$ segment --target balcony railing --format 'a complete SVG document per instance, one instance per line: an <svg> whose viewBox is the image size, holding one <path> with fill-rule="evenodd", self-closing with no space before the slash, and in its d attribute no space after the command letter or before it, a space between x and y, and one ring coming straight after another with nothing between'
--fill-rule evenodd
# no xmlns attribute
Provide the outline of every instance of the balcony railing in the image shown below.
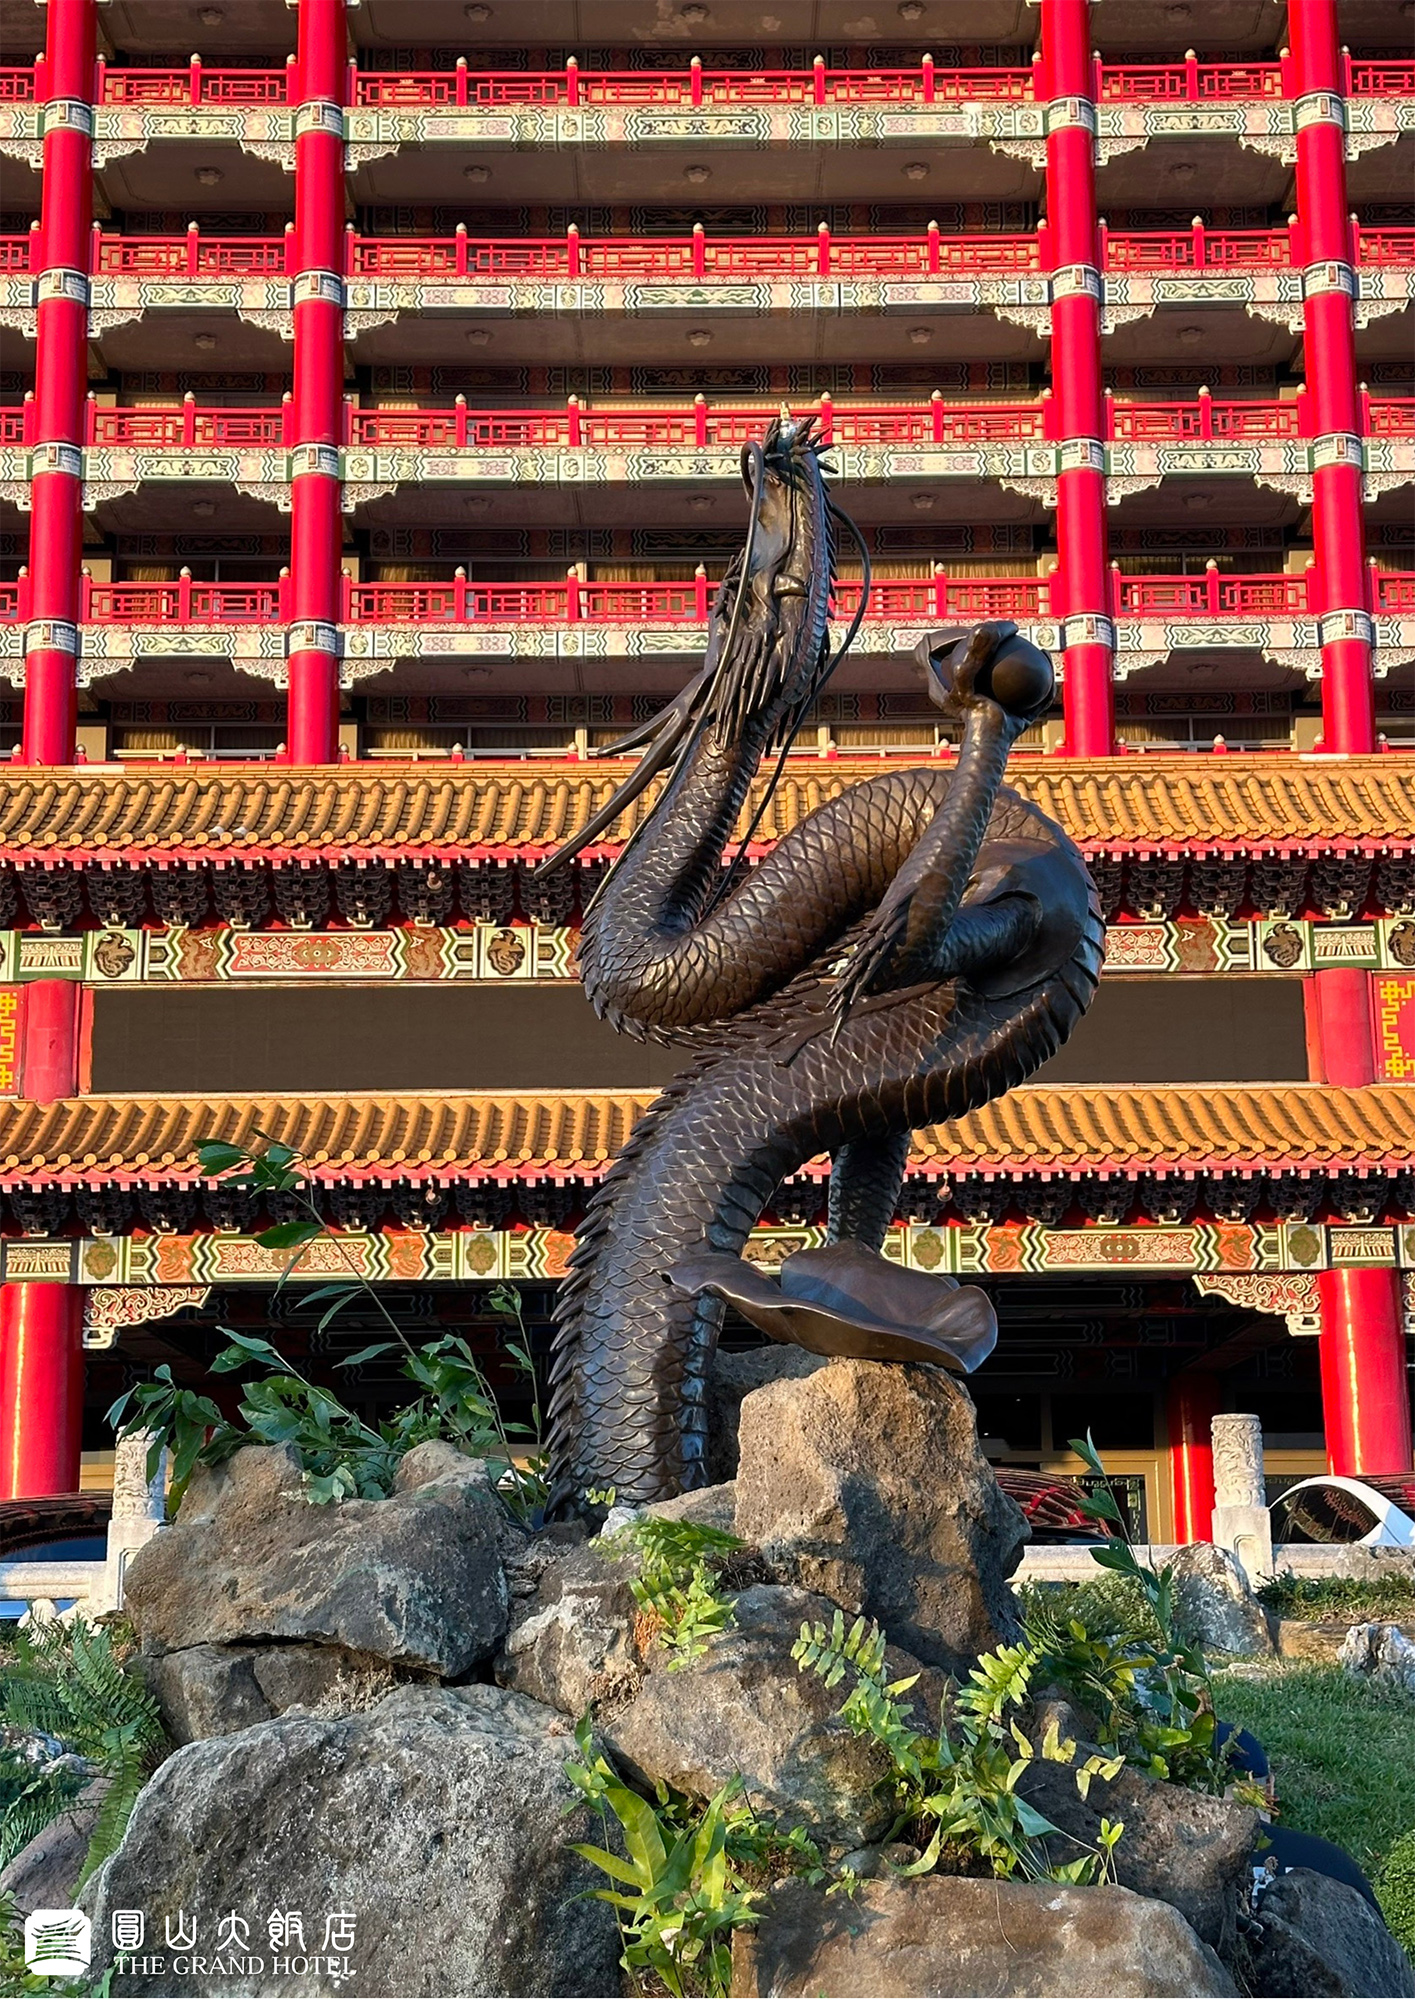
<svg viewBox="0 0 1415 2000"><path fill-rule="evenodd" d="M716 586L701 567L691 578L653 582L585 582L572 573L563 580L480 584L459 573L446 582L358 583L344 578L343 622L364 625L490 624L553 625L584 623L661 626L701 624L708 616ZM1111 567L1111 613L1121 620L1319 616L1323 610L1318 570L1311 564L1303 574L1230 575L1210 565L1202 575L1125 576ZM287 623L292 614L289 578L255 584L209 584L185 576L163 583L84 583L80 618L91 624L164 626ZM1051 577L951 578L941 565L930 575L875 580L866 609L867 620L897 623L1011 618L1027 622L1062 615ZM1369 567L1369 610L1386 615L1415 613L1415 572L1382 571ZM29 580L23 573L18 581L0 585L0 622L25 622L30 615ZM859 606L861 583L843 578L836 589L837 616L850 618Z"/></svg>
<svg viewBox="0 0 1415 2000"><path fill-rule="evenodd" d="M737 448L761 435L780 405L714 405L701 394L690 405L593 408L572 397L561 408L476 410L460 397L450 409L362 409L346 403L343 442L354 447L441 450ZM828 394L797 408L795 416L814 415L823 442L845 445L922 447L1037 442L1058 436L1051 395L1030 403L949 403L936 391L928 401L905 405L837 403ZM264 408L206 408L190 392L181 405L114 408L88 401L85 441L90 446L132 450L233 449L294 444L293 404ZM1139 403L1106 398L1106 436L1116 441L1172 444L1213 439L1247 441L1302 439L1314 435L1306 390L1286 401L1218 400L1202 389L1194 401ZM1415 398L1377 399L1361 392L1361 428L1369 437L1415 440ZM32 397L20 407L0 408L0 445L31 446L38 442Z"/></svg>
<svg viewBox="0 0 1415 2000"><path fill-rule="evenodd" d="M713 237L700 225L684 238L586 237L573 225L562 238L479 238L460 228L451 238L346 235L346 275L397 280L522 277L539 279L706 280L984 276L1049 270L1053 263L1048 226L1028 235L974 234L946 237L933 225L916 237L835 236L823 222L813 237ZM296 266L293 224L282 237L206 236L194 224L179 236L108 235L95 225L91 264L95 275L211 279L292 273ZM1196 222L1188 231L1098 232L1097 256L1106 271L1235 273L1256 268L1296 267L1305 261L1299 224L1268 230L1214 230ZM1415 267L1415 227L1367 228L1353 223L1349 253L1364 266ZM41 270L45 265L38 226L26 236L0 237L0 274Z"/></svg>
<svg viewBox="0 0 1415 2000"><path fill-rule="evenodd" d="M463 57L454 69L426 72L349 71L348 102L358 108L420 108L538 106L603 106L684 109L749 104L821 105L857 104L930 105L941 102L1034 101L1047 95L1036 65L960 68L941 66L926 57L916 68L830 68L822 61L800 70L716 70L695 60L680 71L621 71L581 68L573 59L557 70L500 72L471 68ZM93 101L99 106L296 105L302 97L293 57L283 69L209 68L199 59L173 67L96 66ZM1166 64L1095 63L1092 91L1098 102L1192 103L1283 100L1295 94L1287 62L1206 62L1191 58ZM1382 97L1415 95L1415 62L1344 57L1346 96ZM41 101L49 95L43 58L35 65L0 69L0 103Z"/></svg>

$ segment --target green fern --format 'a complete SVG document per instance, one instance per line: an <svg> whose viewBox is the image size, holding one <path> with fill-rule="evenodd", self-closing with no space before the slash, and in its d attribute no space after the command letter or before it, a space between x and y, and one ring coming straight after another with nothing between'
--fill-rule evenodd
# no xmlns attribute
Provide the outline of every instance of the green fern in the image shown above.
<svg viewBox="0 0 1415 2000"><path fill-rule="evenodd" d="M683 1668L705 1653L709 1639L732 1623L732 1599L718 1588L721 1563L744 1546L734 1535L708 1526L650 1516L632 1523L609 1540L612 1550L636 1553L640 1572L629 1585L637 1603L659 1621L658 1641L669 1653L668 1672Z"/></svg>
<svg viewBox="0 0 1415 2000"><path fill-rule="evenodd" d="M106 1780L106 1787L78 1886L120 1845L136 1797L168 1746L155 1701L115 1651L112 1631L76 1619L69 1623L50 1621L17 1634L13 1655L0 1678L0 1720L11 1727L52 1736L89 1767L90 1775ZM69 1804L87 1778L71 1768L44 1774L8 1808L0 1828L0 1850L7 1860Z"/></svg>

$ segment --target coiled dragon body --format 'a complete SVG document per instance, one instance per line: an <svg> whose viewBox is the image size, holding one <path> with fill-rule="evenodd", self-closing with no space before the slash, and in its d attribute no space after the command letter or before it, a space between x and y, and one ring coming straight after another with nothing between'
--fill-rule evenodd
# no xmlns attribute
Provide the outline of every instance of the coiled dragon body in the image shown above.
<svg viewBox="0 0 1415 2000"><path fill-rule="evenodd" d="M661 772L666 784L586 912L579 962L594 1007L625 1031L688 1045L687 1067L646 1112L589 1205L559 1304L552 1401L552 1507L582 1506L586 1494L611 1487L622 1502L658 1499L703 1482L705 1377L725 1308L719 1298L675 1293L662 1274L701 1251L738 1253L781 1181L817 1154L831 1155L830 1235L877 1249L895 1209L912 1129L963 1115L1024 1080L1064 1042L1094 994L1104 936L1084 861L1059 828L1001 784L1009 748L1051 692L1047 664L1001 625L931 636L919 650L935 698L964 720L957 765L892 770L846 789L793 828L753 870L723 858L765 757L784 753L834 665L827 636L838 523L809 427L781 421L743 455L753 512L747 543L717 595L704 669L639 738L647 745L637 770L555 863L584 846Z"/></svg>

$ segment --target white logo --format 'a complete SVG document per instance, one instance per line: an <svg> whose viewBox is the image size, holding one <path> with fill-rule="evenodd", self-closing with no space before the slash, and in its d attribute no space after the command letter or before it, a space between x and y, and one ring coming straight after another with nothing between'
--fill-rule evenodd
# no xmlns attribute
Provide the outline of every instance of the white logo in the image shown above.
<svg viewBox="0 0 1415 2000"><path fill-rule="evenodd" d="M111 1914L110 1931L113 1945L119 1952L130 1953L137 1951L142 1947L145 1936L145 1912L138 1910L116 1910Z"/></svg>
<svg viewBox="0 0 1415 2000"><path fill-rule="evenodd" d="M78 1908L36 1910L27 1917L24 1926L24 1963L30 1972L50 1977L67 1977L88 1971L91 1955L91 1927L89 1918Z"/></svg>

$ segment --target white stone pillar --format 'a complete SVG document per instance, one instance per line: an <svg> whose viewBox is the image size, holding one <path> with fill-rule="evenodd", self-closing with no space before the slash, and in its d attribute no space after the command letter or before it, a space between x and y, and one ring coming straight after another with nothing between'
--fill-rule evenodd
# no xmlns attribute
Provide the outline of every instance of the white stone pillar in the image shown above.
<svg viewBox="0 0 1415 2000"><path fill-rule="evenodd" d="M1261 1421L1255 1414L1220 1414L1211 1419L1215 1492L1213 1541L1231 1551L1254 1587L1273 1574L1273 1559L1270 1517L1266 1502Z"/></svg>

